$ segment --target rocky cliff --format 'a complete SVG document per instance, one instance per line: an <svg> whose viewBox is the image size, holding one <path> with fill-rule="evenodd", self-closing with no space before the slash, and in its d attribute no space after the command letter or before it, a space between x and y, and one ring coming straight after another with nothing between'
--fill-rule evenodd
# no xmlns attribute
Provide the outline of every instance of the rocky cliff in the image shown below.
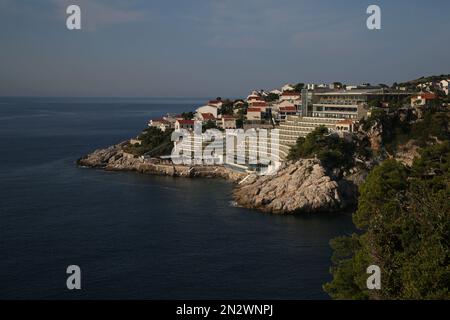
<svg viewBox="0 0 450 320"><path fill-rule="evenodd" d="M319 160L313 159L300 160L294 163L285 163L275 175L265 176L238 172L222 166L195 166L175 165L170 162L133 156L122 149L126 142L104 149L100 149L77 160L78 165L114 171L135 171L143 173L179 177L195 177L224 178L237 184L234 193L235 202L244 207L255 209L265 212L281 214L287 214L299 212L329 212L341 210L345 206L353 204L356 199L357 189L351 179L335 181L328 175Z"/></svg>
<svg viewBox="0 0 450 320"><path fill-rule="evenodd" d="M221 166L198 166L176 165L168 161L164 161L153 159L145 159L125 152L123 148L126 142L103 149L99 149L77 160L77 165L95 168L100 168L112 171L135 171L143 173L159 175L166 175L176 177L193 177L216 178L223 178L235 182L237 182L245 177L244 173L234 171L228 168Z"/></svg>
<svg viewBox="0 0 450 320"><path fill-rule="evenodd" d="M328 175L318 159L304 159L293 163L286 163L282 167L275 175L269 176L252 176L239 184L234 193L234 197L236 202L244 207L256 209L265 212L280 214L285 214L305 212L309 213L318 212L332 212L341 210L345 207L354 204L357 194L357 189L353 181L347 179L339 181L335 181Z"/></svg>

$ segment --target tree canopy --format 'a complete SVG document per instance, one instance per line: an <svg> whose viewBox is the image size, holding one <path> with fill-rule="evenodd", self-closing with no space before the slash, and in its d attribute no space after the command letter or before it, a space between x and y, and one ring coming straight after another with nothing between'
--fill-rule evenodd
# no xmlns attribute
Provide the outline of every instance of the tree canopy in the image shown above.
<svg viewBox="0 0 450 320"><path fill-rule="evenodd" d="M352 217L360 233L334 239L330 242L334 252L332 259L333 265L331 269L333 280L324 285L324 289L335 299L449 299L450 273L449 237L450 232L450 152L449 141L424 148L421 152L421 157L415 160L412 167L408 168L394 160L387 160L373 170L360 188L360 196L357 210ZM381 267L382 290L368 290L366 286L366 268L372 264Z"/></svg>
<svg viewBox="0 0 450 320"><path fill-rule="evenodd" d="M355 145L352 143L340 138L334 134L330 134L327 128L323 126L320 126L304 138L302 137L298 138L296 145L291 147L288 157L289 160L297 160L303 158L307 158L316 157L321 160L324 166L330 169L341 167L347 167L353 163L353 156L355 149Z"/></svg>

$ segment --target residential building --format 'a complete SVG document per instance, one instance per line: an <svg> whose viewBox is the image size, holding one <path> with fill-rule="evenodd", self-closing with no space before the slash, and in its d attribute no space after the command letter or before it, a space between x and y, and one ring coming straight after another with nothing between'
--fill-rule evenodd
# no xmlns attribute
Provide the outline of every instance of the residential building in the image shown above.
<svg viewBox="0 0 450 320"><path fill-rule="evenodd" d="M221 99L218 99L214 100L210 100L208 103L208 105L213 106L217 108L221 108L223 105L223 103Z"/></svg>
<svg viewBox="0 0 450 320"><path fill-rule="evenodd" d="M269 92L271 93L279 96L279 95L283 94L281 93L283 92L277 89L275 89Z"/></svg>
<svg viewBox="0 0 450 320"><path fill-rule="evenodd" d="M441 90L447 95L449 94L449 85L450 79L446 80L441 80L440 83Z"/></svg>
<svg viewBox="0 0 450 320"><path fill-rule="evenodd" d="M289 101L294 104L298 103L299 105L301 102L301 95L300 93L291 91L292 92L283 92L279 99L281 101Z"/></svg>
<svg viewBox="0 0 450 320"><path fill-rule="evenodd" d="M281 88L282 93L283 92L291 91L295 90L295 89L294 85L290 84L287 84L285 85Z"/></svg>
<svg viewBox="0 0 450 320"><path fill-rule="evenodd" d="M262 114L261 108L253 107L249 107L247 110L247 120L250 121L261 121L262 117L261 116L261 112Z"/></svg>
<svg viewBox="0 0 450 320"><path fill-rule="evenodd" d="M163 132L172 127L172 126L171 122L163 118L159 118L161 119L151 119L148 124L149 127L154 127L159 129Z"/></svg>
<svg viewBox="0 0 450 320"><path fill-rule="evenodd" d="M216 119L218 115L218 107L214 105L206 105L201 107L200 107L196 109L196 113L198 117L199 115L200 114L205 113L209 113L213 114L213 115Z"/></svg>
<svg viewBox="0 0 450 320"><path fill-rule="evenodd" d="M175 123L175 131L180 131L181 129L192 130L194 129L194 126L196 121L194 120L186 120L182 119L184 120L177 120Z"/></svg>
<svg viewBox="0 0 450 320"><path fill-rule="evenodd" d="M212 121L216 121L216 117L211 113L201 113L197 115L197 119L200 121L205 122Z"/></svg>
<svg viewBox="0 0 450 320"><path fill-rule="evenodd" d="M338 120L335 125L337 131L348 132L353 132L355 123L354 121L349 119L344 119L346 120Z"/></svg>
<svg viewBox="0 0 450 320"><path fill-rule="evenodd" d="M237 118L233 116L229 115L222 115L220 121L221 119L221 122L220 127L224 129L236 129L236 122Z"/></svg>
<svg viewBox="0 0 450 320"><path fill-rule="evenodd" d="M249 104L249 107L254 108L261 108L259 109L263 112L266 112L268 107L269 107L267 103L268 102L262 101L254 101Z"/></svg>
<svg viewBox="0 0 450 320"><path fill-rule="evenodd" d="M417 95L412 96L411 99L411 106L415 107L416 106L429 106L437 97L435 93L428 92L424 92Z"/></svg>
<svg viewBox="0 0 450 320"><path fill-rule="evenodd" d="M288 116L293 115L297 115L298 109L297 111L297 107L293 105L288 105L290 106L285 106L281 107L278 109L277 120L280 121L285 121L287 117Z"/></svg>

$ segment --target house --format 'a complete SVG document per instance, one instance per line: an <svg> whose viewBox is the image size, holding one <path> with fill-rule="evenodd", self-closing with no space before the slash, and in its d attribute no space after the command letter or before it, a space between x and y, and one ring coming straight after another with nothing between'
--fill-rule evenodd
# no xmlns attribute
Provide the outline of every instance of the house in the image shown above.
<svg viewBox="0 0 450 320"><path fill-rule="evenodd" d="M148 124L149 127L154 127L159 129L163 132L172 127L172 123L167 120L163 118L159 118L161 119L151 119Z"/></svg>
<svg viewBox="0 0 450 320"><path fill-rule="evenodd" d="M344 119L346 120L340 120L336 122L335 127L336 125L336 130L342 132L353 132L354 128L354 121L353 121L349 119Z"/></svg>
<svg viewBox="0 0 450 320"><path fill-rule="evenodd" d="M197 115L197 118L198 120L203 122L214 121L216 120L216 117L211 113L201 113Z"/></svg>
<svg viewBox="0 0 450 320"><path fill-rule="evenodd" d="M423 92L425 93L421 93L412 97L411 98L411 106L429 106L437 97L435 93L429 92Z"/></svg>
<svg viewBox="0 0 450 320"><path fill-rule="evenodd" d="M210 100L208 103L208 105L213 106L219 108L221 108L223 105L223 103L221 99L218 99L214 100Z"/></svg>
<svg viewBox="0 0 450 320"><path fill-rule="evenodd" d="M277 110L278 110L282 107L286 107L294 105L291 101L287 100L282 100L284 101L281 101L274 105L274 109Z"/></svg>
<svg viewBox="0 0 450 320"><path fill-rule="evenodd" d="M247 110L247 120L250 121L260 121L261 119L261 109L256 107L249 107Z"/></svg>
<svg viewBox="0 0 450 320"><path fill-rule="evenodd" d="M295 90L295 87L291 84L285 84L281 89L282 92L293 91Z"/></svg>
<svg viewBox="0 0 450 320"><path fill-rule="evenodd" d="M226 129L236 129L236 117L229 115L222 115L221 120L221 125L220 123L221 128Z"/></svg>
<svg viewBox="0 0 450 320"><path fill-rule="evenodd" d="M269 92L272 94L278 95L278 96L282 94L282 91L278 90L279 89L275 89Z"/></svg>
<svg viewBox="0 0 450 320"><path fill-rule="evenodd" d="M268 104L264 101L255 101L249 104L251 105L248 107L255 108L261 108L259 109L263 112L266 112L267 107L268 109Z"/></svg>
<svg viewBox="0 0 450 320"><path fill-rule="evenodd" d="M248 96L246 100L249 104L255 101L260 101L264 100L260 97L259 93L258 95L255 91L253 92Z"/></svg>
<svg viewBox="0 0 450 320"><path fill-rule="evenodd" d="M285 100L289 101L293 103L297 101L301 101L301 94L297 92L283 92L279 99L280 101L284 101Z"/></svg>
<svg viewBox="0 0 450 320"><path fill-rule="evenodd" d="M449 93L449 85L450 79L446 80L441 80L440 83L441 90L445 92L446 95L450 94Z"/></svg>
<svg viewBox="0 0 450 320"><path fill-rule="evenodd" d="M192 130L194 129L194 126L196 121L194 120L186 120L182 119L184 120L177 120L175 123L175 131L180 131L181 129Z"/></svg>
<svg viewBox="0 0 450 320"><path fill-rule="evenodd" d="M285 121L287 117L288 116L297 114L297 107L293 105L290 106L280 107L278 111L278 117L277 117L279 121Z"/></svg>
<svg viewBox="0 0 450 320"><path fill-rule="evenodd" d="M201 107L200 107L196 109L196 114L198 118L201 113L209 113L213 114L213 115L216 119L218 115L218 107L213 105L206 105Z"/></svg>

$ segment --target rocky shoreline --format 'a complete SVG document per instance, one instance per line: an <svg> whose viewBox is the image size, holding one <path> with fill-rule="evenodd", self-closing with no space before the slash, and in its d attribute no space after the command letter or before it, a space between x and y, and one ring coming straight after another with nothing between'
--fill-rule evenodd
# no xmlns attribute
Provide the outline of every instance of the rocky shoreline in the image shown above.
<svg viewBox="0 0 450 320"><path fill-rule="evenodd" d="M199 166L175 165L168 160L148 159L127 153L123 149L127 142L122 143L103 149L97 150L77 160L78 165L87 167L96 168L112 171L134 171L147 174L193 178L197 177L208 178L220 178L228 180L236 184L233 194L234 199L239 206L275 214L313 213L326 212L338 212L355 205L357 201L357 187L365 178L364 173L359 172L341 179L332 179L318 159L304 159L294 163L290 162L284 163L280 169L275 175L265 176L236 171L223 166Z"/></svg>

